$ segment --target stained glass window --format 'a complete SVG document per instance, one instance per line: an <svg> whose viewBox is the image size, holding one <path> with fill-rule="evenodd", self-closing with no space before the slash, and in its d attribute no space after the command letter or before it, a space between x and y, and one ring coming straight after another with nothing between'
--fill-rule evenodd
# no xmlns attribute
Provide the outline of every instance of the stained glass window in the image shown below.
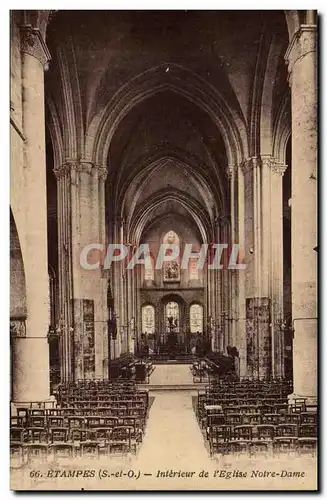
<svg viewBox="0 0 327 500"><path fill-rule="evenodd" d="M163 281L180 281L180 264L179 257L174 260L170 261L165 261L163 264ZM174 231L170 231L164 236L163 243L169 245L173 245L179 247L180 241L178 235ZM173 252L173 249L166 249L166 256Z"/></svg>
<svg viewBox="0 0 327 500"><path fill-rule="evenodd" d="M198 304L192 304L190 308L190 329L191 333L202 332L203 330L203 309L202 305Z"/></svg>
<svg viewBox="0 0 327 500"><path fill-rule="evenodd" d="M179 307L177 303L175 302L168 302L166 306L166 326L167 332L171 332L172 331L177 332L179 329Z"/></svg>
<svg viewBox="0 0 327 500"><path fill-rule="evenodd" d="M151 305L147 305L142 307L142 333L153 334L155 333L155 310L153 306Z"/></svg>

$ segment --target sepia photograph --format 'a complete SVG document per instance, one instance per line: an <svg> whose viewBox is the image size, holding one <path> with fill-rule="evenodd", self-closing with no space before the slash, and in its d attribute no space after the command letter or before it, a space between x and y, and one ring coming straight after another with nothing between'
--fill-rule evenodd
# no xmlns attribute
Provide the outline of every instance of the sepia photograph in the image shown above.
<svg viewBox="0 0 327 500"><path fill-rule="evenodd" d="M8 14L10 42L10 419L10 489L16 491L313 491L318 489L318 290L318 174L317 157L318 57L318 12L314 10L11 10Z"/></svg>

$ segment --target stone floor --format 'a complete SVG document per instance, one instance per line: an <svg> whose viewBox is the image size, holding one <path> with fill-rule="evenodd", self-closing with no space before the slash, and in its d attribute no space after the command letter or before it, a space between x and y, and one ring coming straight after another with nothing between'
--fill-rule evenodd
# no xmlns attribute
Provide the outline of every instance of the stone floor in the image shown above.
<svg viewBox="0 0 327 500"><path fill-rule="evenodd" d="M193 379L192 374L190 369L190 365L184 364L159 364L155 365L155 369L150 377L150 385L187 385L193 383Z"/></svg>
<svg viewBox="0 0 327 500"><path fill-rule="evenodd" d="M192 405L192 396L197 392L185 390L178 391L173 389L166 391L151 391L150 395L155 398L150 410L143 442L136 456L104 457L98 461L94 460L77 459L70 463L50 464L39 466L33 466L11 471L11 489L41 489L94 490L99 489L110 490L214 490L269 489L296 490L307 489L312 490L316 488L316 460L312 458L294 457L285 457L278 459L260 457L254 460L246 457L218 457L211 459L208 453L202 433L196 420ZM158 365L155 373L158 381L179 385L189 383L190 373L188 365ZM54 479L49 473L49 469L63 471L73 470L92 471L93 477L68 478L64 477ZM304 477L282 477L287 473L295 472L304 473ZM39 470L40 477L31 479L31 471ZM272 477L271 472L277 472L278 476Z"/></svg>

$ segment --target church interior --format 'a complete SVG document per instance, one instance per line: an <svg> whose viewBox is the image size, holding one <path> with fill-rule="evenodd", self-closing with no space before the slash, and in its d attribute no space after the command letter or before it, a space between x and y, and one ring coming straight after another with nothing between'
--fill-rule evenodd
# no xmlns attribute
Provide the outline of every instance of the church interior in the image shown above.
<svg viewBox="0 0 327 500"><path fill-rule="evenodd" d="M20 462L64 456L112 456L118 451L136 452L171 437L171 453L194 437L194 451L185 452L185 461L197 456L273 454L316 455L317 443L317 115L316 52L317 18L316 11L73 11L11 10L10 124L11 128L10 273L11 421L11 453ZM123 259L115 249L110 267L104 265L103 252L111 245L122 245L127 252ZM150 249L147 264L127 265L142 245ZM180 252L174 257L169 250L161 268L155 259L165 246L174 245ZM210 265L216 245L223 245L220 267ZM81 265L81 253L89 245L88 266ZM197 265L201 248L208 250L203 267ZM191 248L187 265L181 262L186 250ZM180 413L184 423L171 424ZM155 422L167 415L160 430ZM162 453L171 460L167 443ZM230 253L235 246L234 265Z"/></svg>

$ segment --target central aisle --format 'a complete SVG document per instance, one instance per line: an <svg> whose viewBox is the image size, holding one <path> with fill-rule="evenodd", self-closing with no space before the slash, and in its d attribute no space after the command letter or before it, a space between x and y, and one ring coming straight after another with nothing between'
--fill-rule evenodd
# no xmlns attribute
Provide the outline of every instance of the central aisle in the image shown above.
<svg viewBox="0 0 327 500"><path fill-rule="evenodd" d="M204 445L204 441L193 410L191 393L169 391L165 393L157 393L151 409L146 432L137 460L136 467L144 472L148 471L152 476L148 478L148 486L156 485L162 488L179 488L183 486L189 488L194 487L195 483L199 484L198 473L203 469L212 472L213 464ZM159 470L164 472L170 470L189 472L196 471L192 478L156 478Z"/></svg>

